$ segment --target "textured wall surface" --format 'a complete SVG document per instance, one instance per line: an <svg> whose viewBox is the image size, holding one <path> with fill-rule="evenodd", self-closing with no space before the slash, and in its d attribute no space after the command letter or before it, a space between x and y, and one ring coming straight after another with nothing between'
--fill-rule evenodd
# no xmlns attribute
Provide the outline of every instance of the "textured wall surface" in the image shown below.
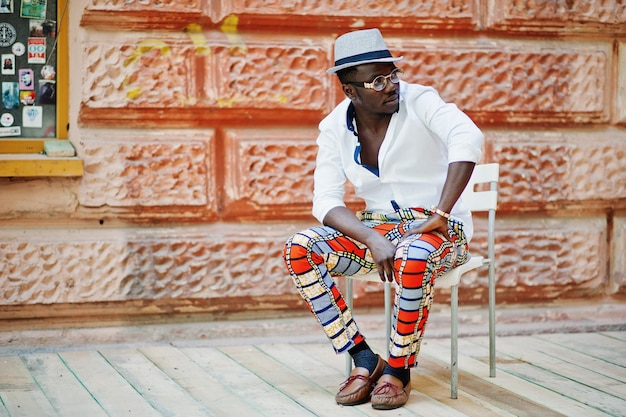
<svg viewBox="0 0 626 417"><path fill-rule="evenodd" d="M284 311L304 309L281 262L283 243L292 232L315 223L310 214L318 121L344 97L335 78L324 73L332 64L334 38L345 31L380 26L393 53L405 56L401 64L407 81L430 85L469 114L486 134L483 162L501 163L500 201L496 238L498 302L530 302L563 298L608 297L626 293L626 4L617 0L542 1L486 0L347 2L328 1L173 0L161 1L84 0L70 3L70 57L70 137L85 165L84 177L67 179L0 179L0 318L53 316L57 306L72 314L106 314L109 307L121 314L151 312L197 312ZM487 272L479 269L465 276L460 293L462 303L485 303ZM381 305L379 284L363 284L356 289L359 305ZM471 251L486 254L486 218L478 215ZM361 204L347 186L347 200L354 210ZM437 300L447 299L443 290Z"/></svg>

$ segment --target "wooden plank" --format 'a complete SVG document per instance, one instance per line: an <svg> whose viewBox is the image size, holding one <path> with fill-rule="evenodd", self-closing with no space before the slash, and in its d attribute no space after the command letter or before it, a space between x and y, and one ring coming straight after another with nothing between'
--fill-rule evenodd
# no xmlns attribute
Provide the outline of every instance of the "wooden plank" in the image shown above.
<svg viewBox="0 0 626 417"><path fill-rule="evenodd" d="M185 390L151 362L137 349L109 349L99 351L103 356L124 378L132 387L162 415L170 417L208 416L213 415L204 405L197 401Z"/></svg>
<svg viewBox="0 0 626 417"><path fill-rule="evenodd" d="M505 390L509 391L534 403L551 410L555 410L567 416L606 417L605 413L581 403L564 397L560 394L548 390L522 378L516 376L501 368L502 359L499 359L496 378L490 378L488 368L488 348L459 339L459 368L463 372L477 377ZM421 355L426 355L443 362L449 361L450 350L449 345L449 340L443 339L430 339L428 343L423 345Z"/></svg>
<svg viewBox="0 0 626 417"><path fill-rule="evenodd" d="M71 352L61 352L60 357L107 413L112 416L155 417L163 416L151 406L97 351L73 351Z"/></svg>
<svg viewBox="0 0 626 417"><path fill-rule="evenodd" d="M600 332L600 334L616 339L626 342L626 331L612 331L608 332Z"/></svg>
<svg viewBox="0 0 626 417"><path fill-rule="evenodd" d="M333 361L334 357L344 359L343 355L337 356L328 344L322 355L310 355L307 351L302 349L304 345L273 344L256 346L260 352L253 357L259 359L265 355L271 357L273 361L270 366L275 366L276 371L281 373L292 372L298 375L292 377L298 388L310 385L310 389L318 391L310 405L321 416L333 416L340 412L342 416L359 415L380 416L380 411L375 410L367 403L351 407L338 406L335 402L334 397L341 383L346 379L344 361ZM404 407L393 411L395 416L400 417L416 415ZM426 405L417 415L422 416L436 416L442 414L429 414L430 408ZM410 401L420 395L411 393ZM248 357L241 357L241 361L248 361ZM300 397L293 393L295 401Z"/></svg>
<svg viewBox="0 0 626 417"><path fill-rule="evenodd" d="M41 158L33 156L16 158L7 158L7 155L2 155L0 159L0 177L24 177L53 176L74 177L83 175L83 161L78 158L51 158L45 157Z"/></svg>
<svg viewBox="0 0 626 417"><path fill-rule="evenodd" d="M177 348L170 346L141 347L140 351L151 361L191 395L196 400L204 405L212 415L219 416L233 415L238 416L253 416L260 415L256 409L250 403L255 404L251 399L238 397L237 393L224 387L218 376L213 376L199 368L193 361Z"/></svg>
<svg viewBox="0 0 626 417"><path fill-rule="evenodd" d="M354 407L339 407L334 400L334 395L327 390L311 382L311 381L279 363L255 346L228 346L219 349L228 356L260 377L270 386L307 410L313 415L320 417L335 416L340 409L342 416L356 416L362 414Z"/></svg>
<svg viewBox="0 0 626 417"><path fill-rule="evenodd" d="M43 152L44 146L44 139L0 139L0 154L34 154L38 153Z"/></svg>
<svg viewBox="0 0 626 417"><path fill-rule="evenodd" d="M5 407L2 401L2 398L0 394L0 417L10 417L8 410Z"/></svg>
<svg viewBox="0 0 626 417"><path fill-rule="evenodd" d="M552 354L545 353L541 347L536 344L537 338L526 336L520 337L510 337L502 340L498 348L500 352L529 363L535 366L568 379L578 381L593 388L619 398L626 398L626 384L622 383L626 377L624 369L615 365L611 366L616 370L620 368L622 375L620 380L607 376L591 365L584 363L588 360L600 361L595 358L579 354L576 359L568 360L568 351L562 354L558 351ZM619 370L610 372L618 374ZM532 350L527 349L532 345Z"/></svg>
<svg viewBox="0 0 626 417"><path fill-rule="evenodd" d="M52 417L57 415L54 409L29 372L22 360L17 356L6 357L0 358L0 399L8 413L12 417Z"/></svg>
<svg viewBox="0 0 626 417"><path fill-rule="evenodd" d="M484 380L461 370L459 372L459 395L457 400L450 399L450 345L448 344L446 350L448 361L439 361L425 354L429 341L424 341L418 360L419 366L412 372L415 377L415 382L419 388L439 401L466 413L479 417L493 415L520 416L533 417L541 415L543 417L565 417L561 414L554 412L547 408L539 405L520 396L513 392L506 390L494 385L488 380ZM436 383L438 388L433 388ZM485 373L489 374L486 368Z"/></svg>
<svg viewBox="0 0 626 417"><path fill-rule="evenodd" d="M220 381L225 387L239 395L242 401L253 398L258 414L269 417L297 417L316 416L270 385L250 370L240 365L221 351L215 348L205 347L185 347L180 350L191 358L201 369Z"/></svg>
<svg viewBox="0 0 626 417"><path fill-rule="evenodd" d="M432 362L439 364L440 372L434 372L429 361L425 361L425 356L421 356L419 368L414 370L412 378L413 384L417 386L420 391L429 396L435 400L461 411L469 416L476 417L490 417L494 416L507 417L518 417L526 415L522 413L514 414L508 411L512 408L508 405L503 409L497 402L492 403L490 397L494 391L493 386L486 387L485 393L489 393L489 397L475 395L469 388L471 384L472 388L476 383L469 384L468 379L474 379L484 383L484 381L472 376L464 377L462 374L460 380L462 384L459 388L457 399L451 399L450 395L449 368L441 367L439 362ZM447 376L443 378L441 374L445 374Z"/></svg>
<svg viewBox="0 0 626 417"><path fill-rule="evenodd" d="M547 340L541 339L537 337L532 337L532 342L533 351L537 351L552 357L561 359L573 364L576 364L581 367L601 374L626 384L626 372L623 367L614 364L598 358L579 352L573 350L569 347L553 343ZM527 340L522 343L531 343Z"/></svg>
<svg viewBox="0 0 626 417"><path fill-rule="evenodd" d="M44 391L48 399L61 416L75 416L106 417L107 415L100 406L55 353L48 353L46 354L34 354L25 356L24 361L31 374L35 379L40 388Z"/></svg>
<svg viewBox="0 0 626 417"><path fill-rule="evenodd" d="M591 356L604 360L626 368L626 343L613 337L609 337L599 333L565 333L561 334L557 333L555 334L545 334L536 336L541 339L565 346L570 349Z"/></svg>
<svg viewBox="0 0 626 417"><path fill-rule="evenodd" d="M602 375L545 355L532 348L532 340L525 339L526 343L522 344L522 338L511 337L501 340L498 345L498 349L501 355L505 354L515 360L503 364L502 368L515 375L545 388L561 394L566 397L576 400L611 415L618 415L626 409L626 401L623 397L623 388L620 393L620 387L625 387L619 382ZM589 334L578 334L578 342Z"/></svg>

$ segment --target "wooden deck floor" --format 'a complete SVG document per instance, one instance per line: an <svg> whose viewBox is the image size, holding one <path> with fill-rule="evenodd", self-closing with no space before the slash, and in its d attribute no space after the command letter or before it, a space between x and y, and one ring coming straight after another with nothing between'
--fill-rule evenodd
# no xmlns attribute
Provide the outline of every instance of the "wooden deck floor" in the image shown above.
<svg viewBox="0 0 626 417"><path fill-rule="evenodd" d="M420 366L412 371L412 391L409 402L404 408L390 411L376 411L368 404L352 407L339 407L334 402L335 391L344 374L344 360L320 340L300 343L239 341L218 343L203 339L164 343L137 343L0 352L0 417L37 417L174 416L189 417L222 416L246 417L354 416L519 416L540 417L563 416L626 416L626 331L550 334L499 337L497 341L497 378L488 378L486 336L464 337L460 339L460 391L458 400L449 399L449 338L426 338L419 358ZM382 338L369 341L377 349L384 352Z"/></svg>

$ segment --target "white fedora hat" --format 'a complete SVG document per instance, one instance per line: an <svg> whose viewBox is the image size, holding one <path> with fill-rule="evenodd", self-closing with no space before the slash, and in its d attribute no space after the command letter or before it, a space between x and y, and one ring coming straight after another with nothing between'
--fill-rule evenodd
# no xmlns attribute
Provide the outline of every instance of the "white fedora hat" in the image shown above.
<svg viewBox="0 0 626 417"><path fill-rule="evenodd" d="M379 62L395 62L400 60L404 57L393 57L387 47L381 33L378 29L366 29L347 33L342 35L336 39L334 50L335 56L335 66L327 70L327 73L332 74L342 69L363 64Z"/></svg>

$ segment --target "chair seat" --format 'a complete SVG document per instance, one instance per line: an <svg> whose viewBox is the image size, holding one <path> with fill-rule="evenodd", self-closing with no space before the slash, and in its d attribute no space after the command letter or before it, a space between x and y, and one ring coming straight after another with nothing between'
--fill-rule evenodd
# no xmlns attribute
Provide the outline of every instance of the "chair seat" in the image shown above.
<svg viewBox="0 0 626 417"><path fill-rule="evenodd" d="M485 264L485 259L481 256L471 256L469 260L465 263L455 268L436 279L435 288L448 288L459 284L461 276L465 273L473 269L477 268Z"/></svg>
<svg viewBox="0 0 626 417"><path fill-rule="evenodd" d="M457 267L436 279L436 288L448 288L458 284L462 275L468 271L479 267L488 262L481 256L471 256L469 260L464 264ZM349 278L357 280L375 282L381 282L380 277L376 269L366 274L349 276Z"/></svg>

